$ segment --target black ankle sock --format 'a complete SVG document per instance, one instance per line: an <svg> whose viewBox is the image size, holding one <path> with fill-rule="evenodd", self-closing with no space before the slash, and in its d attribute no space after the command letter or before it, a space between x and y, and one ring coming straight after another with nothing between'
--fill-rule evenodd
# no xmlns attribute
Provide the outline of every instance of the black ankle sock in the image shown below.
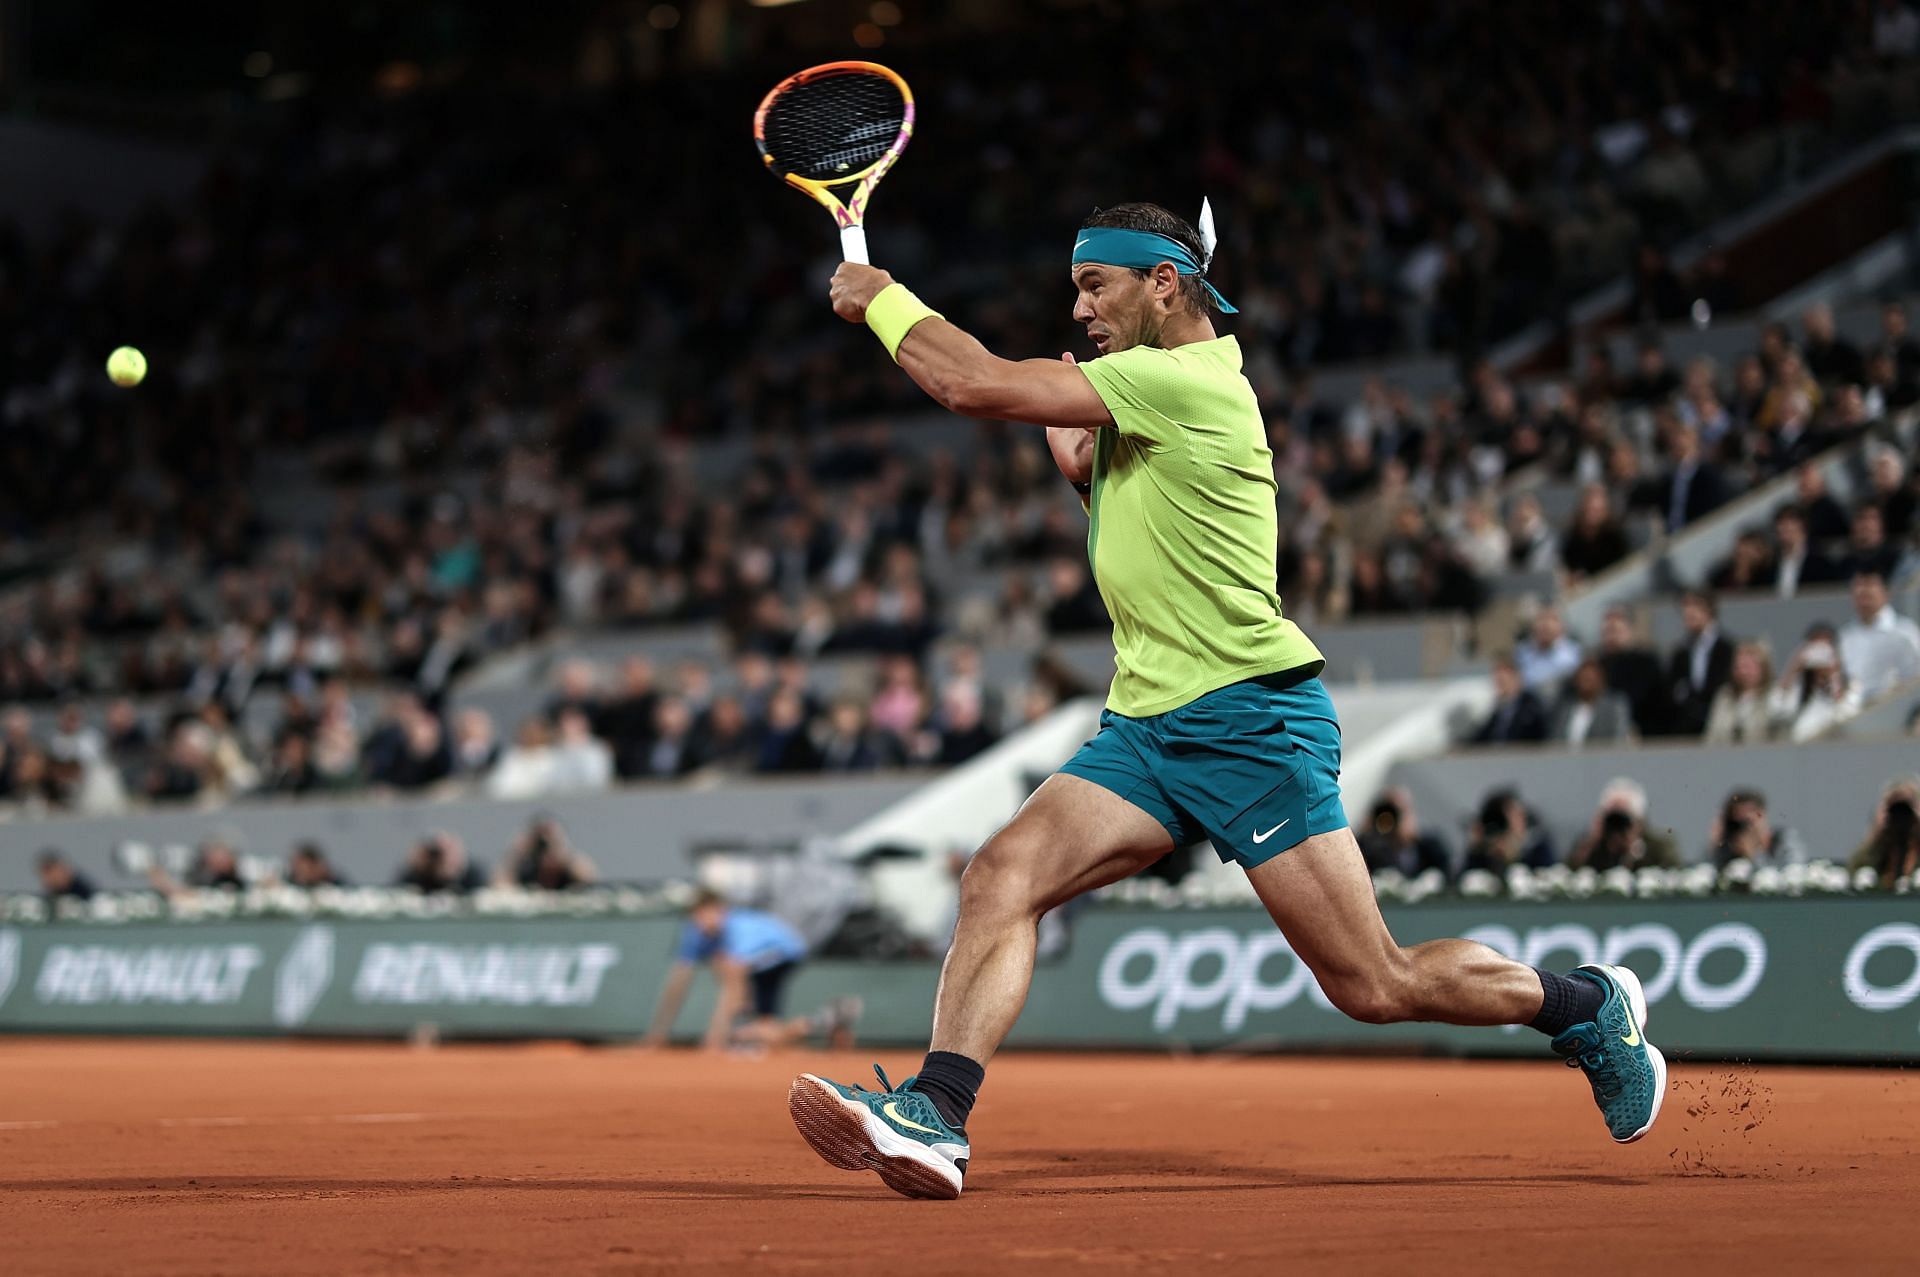
<svg viewBox="0 0 1920 1277"><path fill-rule="evenodd" d="M1605 999L1606 992L1599 982L1584 976L1564 976L1536 969L1541 983L1544 997L1542 1009L1528 1026L1550 1036L1557 1036L1573 1025L1594 1021Z"/></svg>
<svg viewBox="0 0 1920 1277"><path fill-rule="evenodd" d="M962 1129L976 1101L978 1091L984 1080L984 1066L965 1056L945 1051L930 1051L910 1089L928 1096L948 1124L956 1130Z"/></svg>

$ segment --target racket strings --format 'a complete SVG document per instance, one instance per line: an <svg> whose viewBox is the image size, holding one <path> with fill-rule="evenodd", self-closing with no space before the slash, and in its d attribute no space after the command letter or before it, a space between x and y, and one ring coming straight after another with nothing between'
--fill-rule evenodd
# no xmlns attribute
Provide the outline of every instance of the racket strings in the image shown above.
<svg viewBox="0 0 1920 1277"><path fill-rule="evenodd" d="M768 108L763 127L764 147L782 169L811 180L827 182L855 176L882 158L897 140L905 121L905 102L896 85L883 77L865 74L838 75L793 86L779 96Z"/></svg>

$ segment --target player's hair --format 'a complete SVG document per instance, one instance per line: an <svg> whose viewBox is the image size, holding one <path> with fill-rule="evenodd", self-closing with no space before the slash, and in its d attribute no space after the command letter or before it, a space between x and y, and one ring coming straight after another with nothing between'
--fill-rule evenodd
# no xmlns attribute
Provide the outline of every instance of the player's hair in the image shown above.
<svg viewBox="0 0 1920 1277"><path fill-rule="evenodd" d="M689 912L716 905L725 905L727 898L723 893L710 887L703 887L697 893L689 908Z"/></svg>
<svg viewBox="0 0 1920 1277"><path fill-rule="evenodd" d="M1082 224L1082 228L1113 228L1141 231L1163 235L1183 245L1203 267L1203 274L1179 276L1179 293L1190 313L1202 317L1210 317L1218 312L1217 305L1205 286L1204 277L1206 255L1199 232L1183 218L1156 204L1141 202L1131 202L1094 210ZM1131 268L1134 276L1144 279L1151 273L1147 269Z"/></svg>

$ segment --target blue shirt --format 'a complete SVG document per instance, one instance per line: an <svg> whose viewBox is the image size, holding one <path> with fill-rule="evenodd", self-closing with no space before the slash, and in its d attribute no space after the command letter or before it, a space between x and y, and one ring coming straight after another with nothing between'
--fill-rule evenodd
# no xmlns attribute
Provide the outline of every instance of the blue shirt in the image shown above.
<svg viewBox="0 0 1920 1277"><path fill-rule="evenodd" d="M678 960L697 964L722 955L757 972L805 958L806 942L790 925L770 913L733 907L727 911L718 934L709 936L690 920L684 928L676 955Z"/></svg>

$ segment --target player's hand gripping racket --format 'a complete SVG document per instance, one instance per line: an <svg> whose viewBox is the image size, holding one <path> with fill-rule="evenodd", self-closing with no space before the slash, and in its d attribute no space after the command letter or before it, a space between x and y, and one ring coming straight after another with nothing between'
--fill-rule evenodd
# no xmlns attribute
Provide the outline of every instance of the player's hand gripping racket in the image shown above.
<svg viewBox="0 0 1920 1277"><path fill-rule="evenodd" d="M844 61L819 65L797 73L774 87L761 102L753 120L756 144L769 170L828 209L840 228L844 259L861 265L869 262L863 224L867 203L877 184L903 152L913 132L915 109L911 91L903 79L889 68L866 62Z"/></svg>

